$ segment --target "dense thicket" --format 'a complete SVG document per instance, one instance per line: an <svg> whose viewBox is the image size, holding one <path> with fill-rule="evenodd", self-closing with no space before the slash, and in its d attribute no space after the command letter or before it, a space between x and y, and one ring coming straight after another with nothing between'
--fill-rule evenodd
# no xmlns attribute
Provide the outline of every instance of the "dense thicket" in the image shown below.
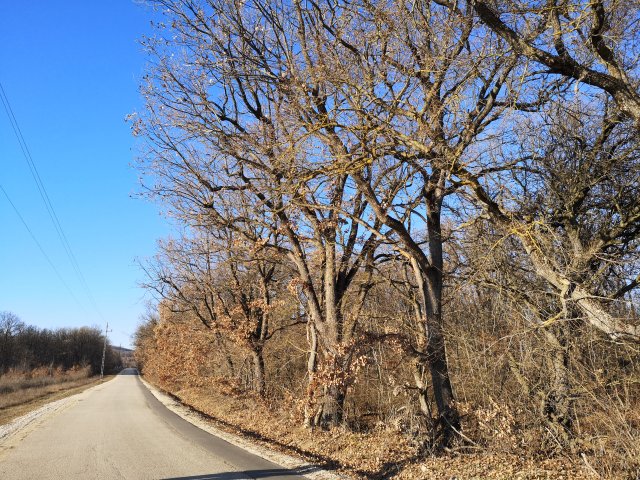
<svg viewBox="0 0 640 480"><path fill-rule="evenodd" d="M149 147L140 160L149 191L184 228L182 236L160 243L158 256L146 265L150 286L159 296L158 312L138 332L137 354L145 372L170 386L239 380L237 385L298 414L307 427L395 425L432 448L458 444L503 446L618 458L597 468L639 472L638 436L640 236L640 133L638 129L638 29L636 1L456 2L303 1L163 0L156 2L166 19L145 43L152 62L142 90L148 105L132 125Z"/></svg>
<svg viewBox="0 0 640 480"><path fill-rule="evenodd" d="M48 329L43 329L25 324L14 314L10 312L0 312L0 373L4 373L10 370L23 371L29 371L39 367L60 368L67 370L73 367L90 367L93 374L100 373L104 342L104 335L99 329L91 327ZM110 372L119 369L119 357L115 355L107 341L107 347L105 359L105 371Z"/></svg>

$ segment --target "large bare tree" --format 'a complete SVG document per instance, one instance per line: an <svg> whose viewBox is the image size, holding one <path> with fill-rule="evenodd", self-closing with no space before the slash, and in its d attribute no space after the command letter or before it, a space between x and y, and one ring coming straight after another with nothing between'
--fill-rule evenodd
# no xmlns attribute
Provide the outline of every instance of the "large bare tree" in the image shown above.
<svg viewBox="0 0 640 480"><path fill-rule="evenodd" d="M348 175L335 176L322 174L321 166L331 162L332 154L308 138L291 111L278 79L286 76L291 30L266 28L288 20L278 11L260 12L228 2L213 2L200 6L187 2L160 2L172 23L166 38L147 41L147 47L156 62L144 91L148 100L147 114L136 123L136 129L151 141L145 169L158 181L150 190L171 203L173 214L189 224L209 229L230 229L244 241L279 252L296 268L302 301L309 317L310 343L309 373L311 385L318 366L317 348L326 360L342 370L340 347L346 340L342 312L344 296L356 274L378 244L374 233L363 234L357 219L366 214L367 206L362 194L354 194L347 184ZM340 424L345 392L339 384L324 385L323 399L313 418L325 425Z"/></svg>
<svg viewBox="0 0 640 480"><path fill-rule="evenodd" d="M300 57L287 71L287 80L290 85L287 98L302 118L302 125L331 151L335 160L331 171L349 174L355 188L367 201L373 219L386 228L384 232L369 223L368 227L396 249L413 268L413 281L419 292L418 314L421 331L416 333L417 368L418 388L426 395L425 371L429 371L444 444L448 444L460 427L446 356L443 310L443 292L446 270L443 244L447 240L441 223L449 210L445 200L455 205L455 196L462 184L451 178L459 168L465 168L479 178L491 170L479 155L480 148L494 133L490 127L516 104L523 109L535 108L547 99L547 87L528 93L529 75L523 71L503 43L474 22L473 15L426 2L397 2L343 1L329 2L297 3L291 15L298 19Z"/></svg>

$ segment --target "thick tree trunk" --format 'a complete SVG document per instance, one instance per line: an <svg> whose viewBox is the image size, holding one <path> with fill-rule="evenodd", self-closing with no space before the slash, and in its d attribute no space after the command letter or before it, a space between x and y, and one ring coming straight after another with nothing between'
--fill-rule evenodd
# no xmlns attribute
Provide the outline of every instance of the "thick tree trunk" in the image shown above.
<svg viewBox="0 0 640 480"><path fill-rule="evenodd" d="M309 326L308 335L310 350L307 366L309 378L308 404L305 408L305 415L304 426L310 428L318 426L328 429L341 425L343 421L343 411L346 394L344 385L336 384L322 385L317 377L318 363L318 348L320 341L333 347L336 343L332 341L333 337L327 332L326 323L321 326L321 339L318 331L313 324ZM342 359L331 356L337 352L325 351L329 362L341 362ZM331 374L331 368L342 368L338 366L330 365L325 373Z"/></svg>
<svg viewBox="0 0 640 480"><path fill-rule="evenodd" d="M336 285L335 242L327 238L324 249L325 256L321 280L323 285L321 289L316 290L313 283L313 279L303 254L291 255L291 259L295 262L307 296L307 312L309 319L308 339L310 348L308 363L308 396L304 422L305 427L312 427L320 425L327 428L340 424L342 420L342 410L344 402L344 394L340 393L341 388L335 389L319 385L317 376L319 347L322 346L322 351L331 355L337 355L336 348L343 339L343 324L340 307L343 292L339 292ZM324 393L321 398L317 398L319 389Z"/></svg>
<svg viewBox="0 0 640 480"><path fill-rule="evenodd" d="M325 429L329 429L341 425L344 417L343 414L344 405L346 394L345 396L344 388L340 385L332 385L325 388L322 410L322 414L320 420L320 426Z"/></svg>
<svg viewBox="0 0 640 480"><path fill-rule="evenodd" d="M570 394L571 386L569 374L569 355L567 337L568 325L560 325L552 330L548 328L545 332L545 338L551 350L550 355L551 372L553 379L548 393L545 400L544 413L551 429L562 443L566 445L570 444L570 434L572 425L571 404L571 398Z"/></svg>
<svg viewBox="0 0 640 480"><path fill-rule="evenodd" d="M262 397L264 397L265 393L265 371L264 358L262 352L262 348L260 347L252 350L253 378L253 389L256 393Z"/></svg>
<svg viewBox="0 0 640 480"><path fill-rule="evenodd" d="M442 302L444 282L444 265L441 214L444 178L442 172L438 178L434 173L434 177L438 179L438 184L425 191L425 200L427 207L427 226L431 264L428 268L416 269L419 264L414 261L414 268L420 289L424 308L424 326L426 341L426 352L433 385L433 393L438 412L438 422L442 431L441 447L449 446L455 438L459 436L461 428L460 417L455 404L455 397L449 374L443 326Z"/></svg>
<svg viewBox="0 0 640 480"><path fill-rule="evenodd" d="M438 410L439 418L439 423L442 430L442 446L448 446L461 430L460 418L454 402L455 398L449 375L444 338L440 329L439 325L430 324L429 329L427 348L427 352L433 385L434 396Z"/></svg>
<svg viewBox="0 0 640 480"><path fill-rule="evenodd" d="M313 428L317 423L317 419L321 414L321 410L316 409L315 400L315 378L317 370L318 340L314 324L312 321L307 321L307 340L309 347L307 362L308 388L303 421L305 428Z"/></svg>
<svg viewBox="0 0 640 480"><path fill-rule="evenodd" d="M346 367L338 349L344 339L344 321L341 310L341 302L344 292L339 291L337 286L336 261L336 250L334 238L335 233L331 231L325 240L325 249L323 279L325 304L324 309L324 321L320 330L326 357L329 362L329 374L335 373L332 369L342 370ZM346 394L344 385L332 383L323 387L322 413L319 418L320 426L325 429L329 429L341 425L343 421L343 411Z"/></svg>
<svg viewBox="0 0 640 480"><path fill-rule="evenodd" d="M455 406L455 398L449 375L444 337L441 326L442 319L441 314L441 285L433 284L433 277L430 285L424 282L422 272L418 267L417 262L413 262L415 275L421 294L423 307L422 323L426 340L425 351L427 362L431 376L434 398L438 413L438 422L442 433L441 446L448 446L457 435L461 427L459 415Z"/></svg>
<svg viewBox="0 0 640 480"><path fill-rule="evenodd" d="M414 361L413 368L414 382L418 392L418 398L420 410L424 416L431 419L432 412L429 406L429 399L428 386L425 380L425 372L430 368L423 359L417 359Z"/></svg>

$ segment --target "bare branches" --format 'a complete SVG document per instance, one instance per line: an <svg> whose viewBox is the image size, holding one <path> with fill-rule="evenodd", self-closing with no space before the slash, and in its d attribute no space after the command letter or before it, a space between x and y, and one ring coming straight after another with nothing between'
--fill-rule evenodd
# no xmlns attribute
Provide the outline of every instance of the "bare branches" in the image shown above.
<svg viewBox="0 0 640 480"><path fill-rule="evenodd" d="M471 4L482 21L502 38L506 40L516 53L548 67L552 73L558 74L603 90L613 97L621 111L638 122L640 118L640 96L637 89L637 80L632 79L627 71L622 70L616 57L621 58L622 52L614 53L604 35L607 24L617 12L607 12L603 2L599 1L577 2L576 8L582 8L585 2L592 13L589 19L587 14L576 20L572 19L563 26L560 22L558 7L552 7L550 17L553 30L553 44L556 55L537 46L533 38L526 38L502 20L499 12L493 9L486 1L472 0ZM572 35L575 30L580 34L580 29L587 23L592 23L588 34L590 50L605 66L607 73L602 72L598 68L578 59L579 51L570 52L563 39ZM534 12L536 7L523 7ZM539 25L544 25L546 21L542 20Z"/></svg>
<svg viewBox="0 0 640 480"><path fill-rule="evenodd" d="M635 57L620 52L636 40L625 40L625 19L611 14L619 5L596 1L492 2L317 0L307 2L210 0L206 2L161 1L169 21L148 45L153 62L143 90L148 106L134 127L148 142L148 155L140 162L149 175L149 189L189 233L174 245L162 247L168 267L157 271L155 288L170 297L177 308L227 336L250 353L257 377L264 378L262 352L266 343L306 325L306 369L305 426L341 424L349 390L375 348L393 348L415 384L411 389L423 415L432 417L441 447L460 437L461 425L448 360L447 343L464 321L449 308L484 267L483 288L501 289L509 298L509 321L499 339L511 338L521 317L531 325L522 335L541 335L549 348L548 360L558 395L546 403L566 410L566 351L572 343L571 328L592 329L613 339L637 340L638 328L631 314L616 301L637 295L640 228L638 131L629 118L640 118ZM470 239L484 247L481 252L468 243ZM393 318L393 329L379 318ZM500 263L489 257L499 251Z"/></svg>

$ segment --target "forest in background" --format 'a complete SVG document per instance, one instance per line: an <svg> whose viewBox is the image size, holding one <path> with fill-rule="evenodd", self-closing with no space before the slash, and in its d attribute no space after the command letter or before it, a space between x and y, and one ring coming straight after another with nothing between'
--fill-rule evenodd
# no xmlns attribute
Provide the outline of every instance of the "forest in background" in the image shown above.
<svg viewBox="0 0 640 480"><path fill-rule="evenodd" d="M100 374L105 338L100 329L91 327L44 329L25 324L17 315L4 310L0 315L0 378L9 374L28 374L34 371L42 372L46 372L48 376L53 376L55 371L59 373L71 370L84 370L87 375ZM121 363L118 355L113 352L111 346L107 340L105 355L105 372L118 372Z"/></svg>
<svg viewBox="0 0 640 480"><path fill-rule="evenodd" d="M142 265L158 302L136 332L136 358L145 376L177 395L210 397L239 423L235 410L256 412L251 420L283 438L300 429L290 442L333 458L347 451L344 461L366 476L389 477L421 458L488 452L533 459L564 458L586 476L635 479L640 473L640 261L640 95L638 91L640 4L636 1L438 1L382 2L363 0L296 1L160 0L153 2L162 16L154 36L142 40L150 62L142 89L146 109L131 116L132 130L145 141L139 164L146 191L179 226L179 234L159 242L157 255ZM381 453L362 466L381 437L393 438L398 449L386 461ZM342 437L362 445L346 448Z"/></svg>

